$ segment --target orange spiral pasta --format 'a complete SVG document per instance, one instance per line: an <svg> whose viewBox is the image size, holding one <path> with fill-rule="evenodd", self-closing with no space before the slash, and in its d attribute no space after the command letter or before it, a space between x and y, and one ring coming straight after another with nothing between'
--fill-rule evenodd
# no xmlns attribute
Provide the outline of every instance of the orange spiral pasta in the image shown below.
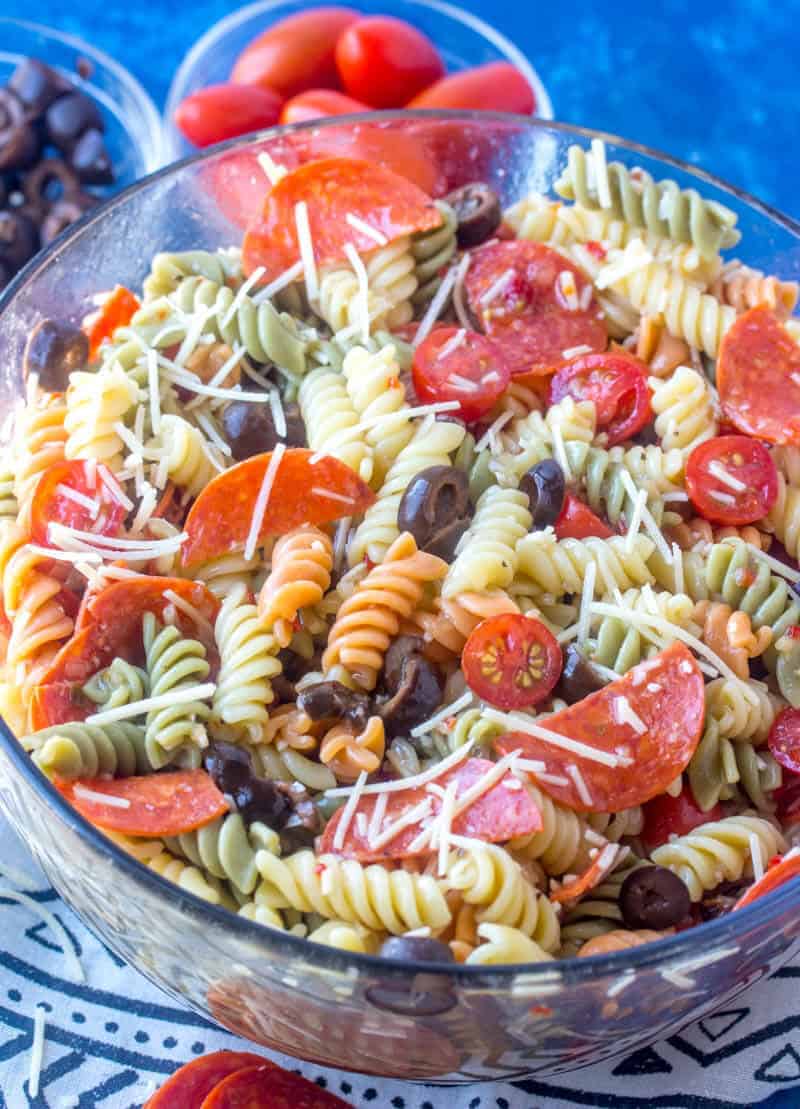
<svg viewBox="0 0 800 1109"><path fill-rule="evenodd" d="M329 536L313 525L305 524L282 536L273 549L271 571L260 592L258 603L259 616L274 633L282 648L291 641L293 623L300 609L320 602L329 587L333 558L333 546Z"/></svg>
<svg viewBox="0 0 800 1109"><path fill-rule="evenodd" d="M375 686L384 655L391 641L398 633L401 620L409 618L419 606L425 584L442 579L449 568L445 561L433 555L419 551L412 535L405 531L392 543L382 563L376 565L358 585L350 597L342 603L328 637L328 645L323 656L323 669L326 675L345 679L365 690L372 690Z"/></svg>
<svg viewBox="0 0 800 1109"><path fill-rule="evenodd" d="M428 650L428 654L446 660L454 655L459 656L468 637L481 620L505 613L519 613L519 608L503 589L496 589L483 592L464 592L449 598L436 597L433 612L420 611L414 615L413 620L429 647L440 648L440 652Z"/></svg>
<svg viewBox="0 0 800 1109"><path fill-rule="evenodd" d="M768 551L773 537L752 525L738 526L715 526L700 516L695 518L672 525L664 531L668 541L676 543L683 550L690 550L699 544L713 544L728 538L738 538L764 551Z"/></svg>
<svg viewBox="0 0 800 1109"><path fill-rule="evenodd" d="M667 377L680 365L691 364L691 351L689 345L682 339L672 335L667 331L660 317L644 315L637 331L635 353L637 357L648 364L651 372L655 376L661 378Z"/></svg>
<svg viewBox="0 0 800 1109"><path fill-rule="evenodd" d="M14 491L20 506L20 515L26 519L31 495L40 475L55 464L64 460L67 435L64 423L68 407L59 396L48 396L42 405L23 409L20 414L15 435L13 454L15 481Z"/></svg>
<svg viewBox="0 0 800 1109"><path fill-rule="evenodd" d="M730 606L723 603L704 600L695 605L693 616L702 626L702 640L733 670L737 677L745 680L749 675L749 659L760 656L772 642L772 630L767 626L762 626L757 633L753 632L750 616L743 612L732 610Z"/></svg>
<svg viewBox="0 0 800 1109"><path fill-rule="evenodd" d="M373 715L360 733L348 722L343 721L330 728L322 740L319 753L321 762L327 765L340 782L354 782L362 772L372 773L380 767L385 749L385 734L382 718Z"/></svg>
<svg viewBox="0 0 800 1109"><path fill-rule="evenodd" d="M578 951L578 957L585 957L594 955L609 954L628 949L658 940L671 933L671 929L665 932L643 929L634 931L630 930L618 929L596 936L586 941Z"/></svg>
<svg viewBox="0 0 800 1109"><path fill-rule="evenodd" d="M732 306L739 314L759 305L765 305L782 318L787 318L795 307L798 297L798 283L793 281L782 281L774 276L766 276L763 272L740 265L721 273L712 284L709 291L718 299L724 303Z"/></svg>
<svg viewBox="0 0 800 1109"><path fill-rule="evenodd" d="M318 727L309 716L294 704L285 704L270 712L268 721L262 727L260 742L274 745L279 750L290 748L294 750L305 751L316 749L318 739Z"/></svg>

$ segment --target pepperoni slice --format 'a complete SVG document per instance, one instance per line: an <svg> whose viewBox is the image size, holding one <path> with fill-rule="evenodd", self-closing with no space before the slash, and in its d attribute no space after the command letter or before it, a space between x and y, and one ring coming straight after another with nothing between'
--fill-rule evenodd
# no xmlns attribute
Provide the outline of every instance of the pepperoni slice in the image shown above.
<svg viewBox="0 0 800 1109"><path fill-rule="evenodd" d="M723 412L737 430L776 444L800 446L800 348L774 313L765 307L756 307L739 316L722 340L717 366L717 386Z"/></svg>
<svg viewBox="0 0 800 1109"><path fill-rule="evenodd" d="M270 1061L253 1053L222 1050L194 1059L177 1070L157 1092L145 1104L144 1109L196 1109L221 1081L239 1070L255 1066L271 1066Z"/></svg>
<svg viewBox="0 0 800 1109"><path fill-rule="evenodd" d="M202 1103L199 1109L353 1109L349 1104L301 1076L272 1065L267 1065L239 1070L218 1084Z"/></svg>
<svg viewBox="0 0 800 1109"><path fill-rule="evenodd" d="M85 720L88 715L97 710L97 705L81 694L80 686L71 682L59 681L36 686L32 692L29 710L29 725L32 732L55 725Z"/></svg>
<svg viewBox="0 0 800 1109"><path fill-rule="evenodd" d="M800 874L800 853L796 849L769 866L762 878L749 887L733 907L733 911L743 908L750 904L759 898L773 891Z"/></svg>
<svg viewBox="0 0 800 1109"><path fill-rule="evenodd" d="M553 526L558 540L569 538L584 539L590 537L611 538L614 534L600 518L583 502L572 493L566 493L561 513Z"/></svg>
<svg viewBox="0 0 800 1109"><path fill-rule="evenodd" d="M98 310L85 320L83 327L89 341L89 359L94 360L103 341L110 339L117 328L126 326L141 306L139 299L124 286L117 285Z"/></svg>
<svg viewBox="0 0 800 1109"><path fill-rule="evenodd" d="M701 737L704 713L704 686L702 674L693 656L683 644L676 642L651 659L636 666L623 677L569 707L548 717L542 726L570 741L578 741L618 760L612 767L521 731L499 737L495 747L503 754L521 747L525 757L543 762L545 776L536 784L556 800L580 812L614 812L643 803L663 792L686 767Z"/></svg>
<svg viewBox="0 0 800 1109"><path fill-rule="evenodd" d="M674 797L669 794L664 793L649 800L643 808L644 822L641 838L649 852L667 842L671 835L683 836L702 824L721 819L724 814L721 806L717 803L711 810L703 811L696 802L689 785L684 784L680 794Z"/></svg>
<svg viewBox="0 0 800 1109"><path fill-rule="evenodd" d="M243 265L247 275L262 265L266 270L262 280L269 281L300 260L300 254L296 221L296 204L306 203L311 238L317 267L346 261L345 245L351 244L360 254L376 250L376 239L348 221L348 215L362 221L388 241L439 226L443 219L431 198L406 179L391 171L366 161L337 157L308 163L290 172L274 185L267 196L261 220L246 235L243 246Z"/></svg>
<svg viewBox="0 0 800 1109"><path fill-rule="evenodd" d="M229 806L207 772L199 769L171 771L121 779L79 779L66 783L58 783L59 790L84 817L97 826L135 836L176 836L203 826L228 811ZM110 804L86 796L86 791L128 803L124 805Z"/></svg>
<svg viewBox="0 0 800 1109"><path fill-rule="evenodd" d="M513 376L537 377L553 373L564 361L566 352L577 347L587 347L592 351L604 351L607 345L607 331L589 279L580 269L551 248L539 243L515 240L493 242L475 250L465 280L465 286L472 315L501 350Z"/></svg>
<svg viewBox="0 0 800 1109"><path fill-rule="evenodd" d="M375 494L347 465L330 456L318 456L308 449L294 448L284 452L276 471L259 533L259 543L268 536L284 534L303 523L324 524L346 516L361 514L375 501ZM272 457L272 451L247 459L215 477L203 490L193 504L185 524L188 537L183 549L184 567L191 568L207 560L244 547L249 533L259 493Z"/></svg>
<svg viewBox="0 0 800 1109"><path fill-rule="evenodd" d="M739 526L754 523L767 515L778 497L778 478L777 469L768 450L761 442L743 435L724 435L710 439L693 449L686 464L686 485L691 501L705 518L714 523Z"/></svg>
<svg viewBox="0 0 800 1109"><path fill-rule="evenodd" d="M555 374L551 382L550 403L556 403L568 395L579 401L590 400L595 404L598 431L606 433L608 448L631 438L653 417L647 380L648 367L635 356L622 352L605 352L601 354L584 354L572 359Z"/></svg>
<svg viewBox="0 0 800 1109"><path fill-rule="evenodd" d="M781 712L775 719L770 730L768 738L768 746L773 756L778 763L793 774L800 774L800 709L789 707Z"/></svg>
<svg viewBox="0 0 800 1109"><path fill-rule="evenodd" d="M461 407L454 412L469 424L488 413L510 384L510 373L501 353L490 340L476 332L454 327L440 327L433 330L414 352L412 373L415 392L422 403L433 403L456 400Z"/></svg>
<svg viewBox="0 0 800 1109"><path fill-rule="evenodd" d="M562 652L557 640L540 620L518 613L504 613L484 620L470 633L462 653L462 668L466 682L476 695L490 704L502 709L517 709L531 707L546 699L558 680L562 667Z"/></svg>
<svg viewBox="0 0 800 1109"><path fill-rule="evenodd" d="M526 791L517 788L513 774L506 773L501 779L453 820L453 833L492 842L503 842L515 836L531 834L542 829L541 813ZM338 810L326 826L321 839L320 853L332 853L366 862L406 858L430 853L430 846L411 850L410 846L422 828L419 822L405 829L381 848L370 847L369 825L380 794L367 794L360 799L348 827L341 847L334 846L337 828L342 818L343 810ZM421 786L387 793L388 802L381 827L385 828L426 799L431 801L430 816L435 816L441 808L441 798ZM494 762L481 758L469 758L436 779L436 784L445 789L454 780L458 787L456 797L461 796L493 768ZM365 821L357 820L358 814L364 814Z"/></svg>
<svg viewBox="0 0 800 1109"><path fill-rule="evenodd" d="M113 481L110 471L101 463L92 467L86 461L72 460L51 465L38 480L31 503L31 538L37 544L51 546L48 529L50 523L57 522L73 528L107 536L116 535L125 516L125 508L112 497L102 479L103 475ZM86 500L95 502L95 508L90 507Z"/></svg>

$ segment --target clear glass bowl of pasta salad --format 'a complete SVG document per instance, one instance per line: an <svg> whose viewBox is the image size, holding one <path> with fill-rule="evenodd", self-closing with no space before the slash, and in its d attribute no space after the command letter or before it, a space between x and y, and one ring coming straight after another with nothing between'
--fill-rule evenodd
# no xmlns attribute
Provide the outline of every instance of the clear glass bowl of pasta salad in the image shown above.
<svg viewBox="0 0 800 1109"><path fill-rule="evenodd" d="M800 227L748 196L646 148L564 125L509 116L447 113L369 116L265 133L161 170L106 204L20 274L0 303L7 442L0 501L4 613L0 801L60 893L114 950L174 996L254 1042L323 1064L402 1078L464 1082L560 1072L640 1047L721 1005L797 952L800 927L793 834L797 811L797 465L794 450L800 358L792 315L800 272Z"/></svg>

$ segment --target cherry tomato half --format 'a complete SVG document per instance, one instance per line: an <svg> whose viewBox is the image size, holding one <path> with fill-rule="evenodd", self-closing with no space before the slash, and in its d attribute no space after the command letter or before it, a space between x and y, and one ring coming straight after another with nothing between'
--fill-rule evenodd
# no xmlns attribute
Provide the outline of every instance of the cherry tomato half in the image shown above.
<svg viewBox="0 0 800 1109"><path fill-rule="evenodd" d="M36 486L31 504L31 537L36 544L51 546L48 532L49 524L57 522L72 528L106 536L116 535L125 516L125 508L112 497L102 479L103 475L113 484L114 478L110 471L100 462L93 467L84 460L70 460L50 466L41 476ZM96 510L69 495L69 489L80 498L87 498L98 506Z"/></svg>
<svg viewBox="0 0 800 1109"><path fill-rule="evenodd" d="M800 709L786 707L775 719L769 733L768 740L769 749L776 761L783 767L794 774L800 774Z"/></svg>
<svg viewBox="0 0 800 1109"><path fill-rule="evenodd" d="M341 34L359 17L359 13L346 7L315 7L288 17L275 24L251 42L239 56L231 73L231 81L237 84L256 85L288 97L312 88L335 88L339 85L335 59L336 44Z"/></svg>
<svg viewBox="0 0 800 1109"><path fill-rule="evenodd" d="M564 500L562 510L554 525L556 537L560 540L568 538L583 539L590 537L611 538L614 534L600 518L583 502L573 494L567 493Z"/></svg>
<svg viewBox="0 0 800 1109"><path fill-rule="evenodd" d="M415 391L423 404L457 400L461 407L456 413L468 423L474 422L489 411L509 386L511 375L501 353L490 340L475 332L453 327L440 327L433 330L415 351L412 372Z"/></svg>
<svg viewBox="0 0 800 1109"><path fill-rule="evenodd" d="M717 436L697 446L689 456L686 467L686 485L691 501L702 515L713 523L739 526L753 523L763 518L770 510L778 496L778 480L776 467L766 447L759 441L743 435Z"/></svg>
<svg viewBox="0 0 800 1109"><path fill-rule="evenodd" d="M175 113L175 124L186 138L196 146L203 147L268 127L278 122L282 104L282 97L274 91L264 88L234 84L217 84L208 86L189 95L180 103Z"/></svg>
<svg viewBox="0 0 800 1109"><path fill-rule="evenodd" d="M413 109L470 109L503 111L526 115L536 111L536 101L533 91L525 78L514 66L506 62L495 62L446 76L414 97L407 106Z"/></svg>
<svg viewBox="0 0 800 1109"><path fill-rule="evenodd" d="M643 807L644 825L641 836L643 844L650 850L668 841L671 834L682 836L702 824L720 819L723 814L719 803L705 813L698 806L688 785L684 785L681 793L676 797L664 793L647 802Z"/></svg>
<svg viewBox="0 0 800 1109"><path fill-rule="evenodd" d="M83 329L89 341L89 357L91 361L95 358L102 343L111 337L117 328L127 325L141 306L138 298L124 286L117 285L98 310L83 321Z"/></svg>
<svg viewBox="0 0 800 1109"><path fill-rule="evenodd" d="M465 645L462 657L462 666L466 682L479 698L503 710L524 708L538 704L548 696L558 680L562 667L562 653L558 642L540 620L517 613L507 613L484 620L471 633Z"/></svg>
<svg viewBox="0 0 800 1109"><path fill-rule="evenodd" d="M608 447L614 446L634 436L652 417L646 365L631 354L608 352L581 355L569 361L554 376L551 383L550 401L554 404L568 395L579 401L591 401L596 405L597 429L606 433Z"/></svg>
<svg viewBox="0 0 800 1109"><path fill-rule="evenodd" d="M445 67L433 43L419 30L402 20L394 17L372 16L353 23L341 34L336 46L336 63L344 88L350 95L366 102L376 108L399 108L445 75Z"/></svg>
<svg viewBox="0 0 800 1109"><path fill-rule="evenodd" d="M285 103L282 109L279 122L283 125L303 122L317 118L365 112L369 110L368 105L335 90L321 89L312 89L299 94Z"/></svg>

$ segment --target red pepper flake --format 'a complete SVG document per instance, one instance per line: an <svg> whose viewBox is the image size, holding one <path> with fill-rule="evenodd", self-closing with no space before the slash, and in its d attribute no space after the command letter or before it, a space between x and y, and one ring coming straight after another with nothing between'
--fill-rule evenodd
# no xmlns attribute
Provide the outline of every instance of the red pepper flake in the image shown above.
<svg viewBox="0 0 800 1109"><path fill-rule="evenodd" d="M536 1016L547 1017L551 1016L553 1011L551 1007L543 1004L536 1004L531 1007L529 1011L531 1015Z"/></svg>
<svg viewBox="0 0 800 1109"><path fill-rule="evenodd" d="M326 863L320 862L315 865L314 871L317 876L321 876L325 872L326 868Z"/></svg>
<svg viewBox="0 0 800 1109"><path fill-rule="evenodd" d="M767 870L779 864L782 860L783 856L779 854L776 854L768 861L767 866Z"/></svg>
<svg viewBox="0 0 800 1109"><path fill-rule="evenodd" d="M788 627L785 634L791 639L800 639L800 625L794 624Z"/></svg>
<svg viewBox="0 0 800 1109"><path fill-rule="evenodd" d="M400 385L400 381L398 377L392 374L387 380L387 389L397 389Z"/></svg>
<svg viewBox="0 0 800 1109"><path fill-rule="evenodd" d="M600 241L591 240L586 243L586 249L596 258L604 261L607 255L607 251Z"/></svg>

